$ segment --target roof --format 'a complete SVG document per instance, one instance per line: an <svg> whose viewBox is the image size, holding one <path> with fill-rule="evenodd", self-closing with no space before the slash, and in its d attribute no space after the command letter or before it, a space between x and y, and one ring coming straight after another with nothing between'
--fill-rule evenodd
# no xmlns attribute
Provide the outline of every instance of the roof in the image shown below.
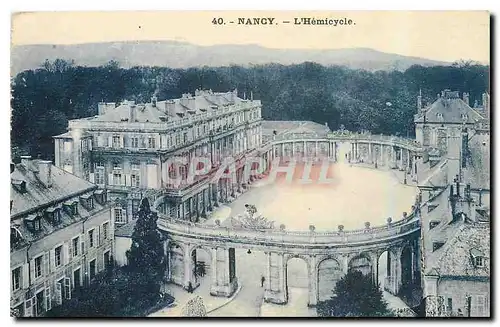
<svg viewBox="0 0 500 327"><path fill-rule="evenodd" d="M468 105L460 98L445 94L446 95L437 99L437 100L424 110L422 114L418 114L415 119L415 122L420 123L447 123L464 124L462 123L473 124L484 119L480 114ZM461 115L466 114L466 119ZM454 92L448 92L451 94Z"/></svg>
<svg viewBox="0 0 500 327"><path fill-rule="evenodd" d="M433 268L438 272L440 276L475 277L490 277L490 271L489 257L490 249L490 224L472 224L464 223L459 227L454 235L448 240L444 246L431 253L426 253L425 260L426 274L432 272ZM475 267L471 259L471 252L483 254L487 260L485 260L484 267Z"/></svg>
<svg viewBox="0 0 500 327"><path fill-rule="evenodd" d="M463 169L463 173L464 183L470 184L472 188L490 189L491 179L490 163L491 159L490 152L490 141L489 136L473 136L468 143L468 147L470 152L466 168Z"/></svg>
<svg viewBox="0 0 500 327"><path fill-rule="evenodd" d="M116 228L115 233L115 237L132 237L132 236L135 226L137 220L133 220L128 223L119 227Z"/></svg>
<svg viewBox="0 0 500 327"><path fill-rule="evenodd" d="M26 192L22 193L11 184L11 196L12 204L11 217L32 211L41 206L64 201L68 196L81 194L98 187L87 181L65 171L55 166L51 165L51 187L47 187L37 178L37 165L40 160L33 160L28 162L28 168L21 164L16 164L14 172L10 175L12 180L21 180L26 182Z"/></svg>
<svg viewBox="0 0 500 327"><path fill-rule="evenodd" d="M130 101L125 101L117 107L112 106L108 108L104 114L88 118L85 120L112 122L121 122L129 120L131 109L134 110L136 122L147 122L160 123L165 121L165 119L172 120L176 120L191 114L197 114L205 112L215 107L232 105L240 103L250 103L250 100L242 99L237 96L235 92L217 93L210 91L201 91L197 90L195 95L184 94L182 98L160 101L155 102L157 103L136 104ZM261 101L255 101L257 105Z"/></svg>

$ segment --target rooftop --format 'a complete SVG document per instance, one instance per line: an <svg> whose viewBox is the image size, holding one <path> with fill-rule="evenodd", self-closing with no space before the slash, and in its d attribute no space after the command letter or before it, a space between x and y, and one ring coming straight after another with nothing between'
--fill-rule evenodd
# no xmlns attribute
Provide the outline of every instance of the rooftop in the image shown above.
<svg viewBox="0 0 500 327"><path fill-rule="evenodd" d="M272 136L276 130L276 135L297 134L313 134L321 136L322 135L326 136L330 132L330 128L328 126L318 123L310 121L271 121L263 120L262 123L262 136Z"/></svg>
<svg viewBox="0 0 500 327"><path fill-rule="evenodd" d="M32 212L42 206L56 204L63 201L71 195L76 196L79 194L84 193L98 187L87 181L65 171L51 164L47 165L50 167L50 178L51 186L47 187L41 179L39 168L39 163L45 162L41 160L23 160L25 163L16 164L14 170L11 174L11 196L12 204L11 217ZM16 183L25 181L25 192L20 191Z"/></svg>
<svg viewBox="0 0 500 327"><path fill-rule="evenodd" d="M417 114L414 122L421 123L450 123L461 124L465 123L469 124L473 124L482 120L486 119L462 100L459 98L458 93L453 91L445 90L438 99L424 110L421 114Z"/></svg>
<svg viewBox="0 0 500 327"><path fill-rule="evenodd" d="M132 101L124 101L117 106L113 103L100 103L99 106L103 108L99 115L84 119L86 120L108 122L124 122L126 121L144 123L146 122L159 123L168 121L179 120L189 115L198 114L220 107L228 106L245 103L251 103L260 104L260 101L253 101L239 98L237 94L237 90L231 92L217 93L210 90L206 91L197 90L195 95L188 94L184 94L181 98L168 100L158 101L152 98L150 103L140 104L136 104Z"/></svg>
<svg viewBox="0 0 500 327"><path fill-rule="evenodd" d="M425 269L427 274L434 270L440 276L471 277L490 277L490 264L489 260L490 248L490 224L475 224L463 223L456 231L454 235L449 239L444 246L431 253L425 253ZM475 267L473 263L471 253L481 253L486 259L483 267Z"/></svg>

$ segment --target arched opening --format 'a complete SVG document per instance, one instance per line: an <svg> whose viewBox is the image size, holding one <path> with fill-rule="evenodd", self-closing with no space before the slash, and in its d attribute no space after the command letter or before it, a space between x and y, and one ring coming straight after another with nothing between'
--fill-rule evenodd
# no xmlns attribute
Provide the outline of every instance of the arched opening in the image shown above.
<svg viewBox="0 0 500 327"><path fill-rule="evenodd" d="M288 304L297 307L307 307L308 301L308 291L309 283L308 266L306 261L302 258L297 257L293 257L288 260L286 264L286 281L285 281L287 300Z"/></svg>
<svg viewBox="0 0 500 327"><path fill-rule="evenodd" d="M349 263L349 269L351 269L359 271L364 275L368 275L369 276L372 272L372 265L370 260L365 254L361 254L351 259Z"/></svg>
<svg viewBox="0 0 500 327"><path fill-rule="evenodd" d="M327 258L319 263L318 268L318 301L322 301L329 300L333 296L335 288L337 283L342 277L344 273L340 264L338 261L332 258Z"/></svg>
<svg viewBox="0 0 500 327"><path fill-rule="evenodd" d="M210 251L201 247L197 247L192 250L191 255L192 279L193 283L193 288L198 288L197 292L203 295L210 295L211 280L213 267L211 267L212 263Z"/></svg>
<svg viewBox="0 0 500 327"><path fill-rule="evenodd" d="M401 279L402 287L403 289L408 287L412 282L412 250L410 246L405 246L401 254L401 274L402 272Z"/></svg>
<svg viewBox="0 0 500 327"><path fill-rule="evenodd" d="M167 259L169 263L169 268L168 272L169 280L173 283L179 285L183 285L184 281L184 250L181 245L174 242L170 242L168 250L168 257Z"/></svg>
<svg viewBox="0 0 500 327"><path fill-rule="evenodd" d="M380 254L378 261L378 272L377 281L381 290L385 290L386 286L388 286L389 283L388 278L391 274L390 265L390 254L388 250L386 250Z"/></svg>

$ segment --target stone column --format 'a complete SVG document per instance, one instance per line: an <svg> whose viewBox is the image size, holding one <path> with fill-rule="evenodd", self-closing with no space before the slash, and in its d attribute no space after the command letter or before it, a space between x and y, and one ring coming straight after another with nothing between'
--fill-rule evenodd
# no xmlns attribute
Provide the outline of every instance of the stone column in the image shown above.
<svg viewBox="0 0 500 327"><path fill-rule="evenodd" d="M315 156L317 159L319 155L318 154L318 141L316 141L315 144Z"/></svg>
<svg viewBox="0 0 500 327"><path fill-rule="evenodd" d="M291 143L292 148L291 149L292 157L294 157L295 151L295 145L294 144L296 143L292 142Z"/></svg>
<svg viewBox="0 0 500 327"><path fill-rule="evenodd" d="M184 268L184 287L187 291L190 282L194 290L195 286L196 288L193 278L193 269L194 263L192 262L191 251L192 247L188 245L187 244L184 248L183 258Z"/></svg>
<svg viewBox="0 0 500 327"><path fill-rule="evenodd" d="M380 146L380 161L379 165L385 166L383 165L385 165L384 150L384 146L382 143Z"/></svg>
<svg viewBox="0 0 500 327"><path fill-rule="evenodd" d="M411 151L407 150L407 161L406 168L406 172L410 172L408 173L412 172L410 170L410 152Z"/></svg>
<svg viewBox="0 0 500 327"><path fill-rule="evenodd" d="M368 143L368 162L370 163L374 162L373 157L373 145L372 143Z"/></svg>
<svg viewBox="0 0 500 327"><path fill-rule="evenodd" d="M401 253L402 249L401 248L397 248L393 250L392 249L391 258L391 280L392 284L390 290L390 291L393 295L397 295L399 291L399 289L401 285Z"/></svg>
<svg viewBox="0 0 500 327"><path fill-rule="evenodd" d="M403 148L400 148L400 159L399 170L404 170L403 165Z"/></svg>
<svg viewBox="0 0 500 327"><path fill-rule="evenodd" d="M372 267L372 275L373 283L376 285L378 285L378 262L379 260L378 253L371 253L370 258L371 263Z"/></svg>
<svg viewBox="0 0 500 327"><path fill-rule="evenodd" d="M268 255L268 265L269 277L268 281L264 295L264 301L270 303L283 304L287 303L287 299L285 285L285 272L284 255L281 253L276 253L270 252Z"/></svg>
<svg viewBox="0 0 500 327"><path fill-rule="evenodd" d="M218 289L218 283L217 276L218 278L217 267L217 247L211 249L211 280L212 278L211 283L210 293L216 293Z"/></svg>
<svg viewBox="0 0 500 327"><path fill-rule="evenodd" d="M316 270L316 262L317 260L315 255L313 255L309 257L309 280L308 295L309 297L308 306L316 306L318 299L318 273Z"/></svg>
<svg viewBox="0 0 500 327"><path fill-rule="evenodd" d="M349 256L348 254L344 254L342 257L342 262L344 274L347 274L349 269Z"/></svg>
<svg viewBox="0 0 500 327"><path fill-rule="evenodd" d="M230 297L236 290L238 286L237 277L231 280L230 275L230 270L234 269L234 258L230 261L229 249L223 248L217 248L212 250L212 263L215 268L215 272L211 273L215 275L215 283L212 275L212 283L211 287L210 294L214 296L226 297ZM230 267L231 264L233 267Z"/></svg>

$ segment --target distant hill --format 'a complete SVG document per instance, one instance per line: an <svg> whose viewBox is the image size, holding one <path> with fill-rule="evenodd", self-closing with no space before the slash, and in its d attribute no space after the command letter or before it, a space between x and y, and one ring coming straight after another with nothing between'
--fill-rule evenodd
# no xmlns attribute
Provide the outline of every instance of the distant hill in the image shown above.
<svg viewBox="0 0 500 327"><path fill-rule="evenodd" d="M424 66L447 65L451 63L387 53L365 48L328 49L322 50L296 49L275 49L267 48L257 45L226 45L200 46L187 43L172 41L141 41L139 42L122 42L92 43L69 45L26 45L14 47L11 52L11 74L15 75L20 71L37 68L47 59L52 61L57 58L64 59L73 59L76 65L95 66L103 65L112 60L119 62L120 66L127 68L133 66L167 66L173 68L181 68L205 66L226 66L232 64L246 66L250 64L264 64L268 63L293 64L308 61L316 62L323 65L341 65L356 69L363 69L371 71L382 70L397 70L402 71L415 64Z"/></svg>

